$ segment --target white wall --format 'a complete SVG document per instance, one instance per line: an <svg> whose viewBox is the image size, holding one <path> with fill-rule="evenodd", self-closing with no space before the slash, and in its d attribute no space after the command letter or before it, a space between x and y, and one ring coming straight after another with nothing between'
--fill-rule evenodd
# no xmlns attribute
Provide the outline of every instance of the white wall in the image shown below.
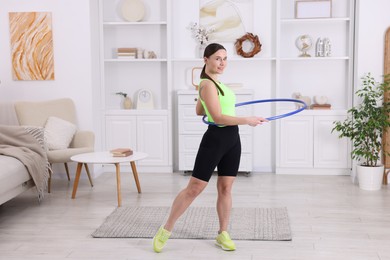
<svg viewBox="0 0 390 260"><path fill-rule="evenodd" d="M356 78L359 79L367 72L371 72L374 77L378 80L380 80L383 74L384 48L384 38L387 28L390 27L390 17L389 13L390 7L390 1L386 0L357 0L357 15L359 18L356 24L357 28L356 33L356 55L355 59L356 65Z"/></svg>
<svg viewBox="0 0 390 260"><path fill-rule="evenodd" d="M359 18L356 24L355 68L355 89L359 88L361 82L360 78L370 71L377 81L381 80L384 73L383 63L384 61L384 52L385 32L390 26L390 17L389 13L390 7L390 1L386 0L357 0L357 17ZM356 180L356 175L355 170L353 167L352 176L353 180Z"/></svg>
<svg viewBox="0 0 390 260"><path fill-rule="evenodd" d="M78 122L81 129L93 129L92 83L91 62L91 38L89 10L90 7L89 0L1 0L0 5L0 55L1 59L0 66L0 101L31 100L43 100L57 98L69 97L73 99L76 105L78 114ZM51 12L52 16L55 80L51 81L13 81L12 76L10 51L9 24L8 13L11 12Z"/></svg>

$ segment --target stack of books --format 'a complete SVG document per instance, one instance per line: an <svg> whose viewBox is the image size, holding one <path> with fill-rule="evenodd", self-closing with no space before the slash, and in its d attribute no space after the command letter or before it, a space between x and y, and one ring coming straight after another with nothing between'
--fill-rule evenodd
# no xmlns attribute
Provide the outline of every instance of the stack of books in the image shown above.
<svg viewBox="0 0 390 260"><path fill-rule="evenodd" d="M137 57L137 48L117 48L117 58L122 59L136 59Z"/></svg>
<svg viewBox="0 0 390 260"><path fill-rule="evenodd" d="M329 104L325 104L319 105L321 104L312 104L310 108L314 110L329 109L331 109L331 105Z"/></svg>
<svg viewBox="0 0 390 260"><path fill-rule="evenodd" d="M133 154L133 151L129 148L115 148L117 149L110 150L110 152L113 156L114 157L125 157L129 156Z"/></svg>

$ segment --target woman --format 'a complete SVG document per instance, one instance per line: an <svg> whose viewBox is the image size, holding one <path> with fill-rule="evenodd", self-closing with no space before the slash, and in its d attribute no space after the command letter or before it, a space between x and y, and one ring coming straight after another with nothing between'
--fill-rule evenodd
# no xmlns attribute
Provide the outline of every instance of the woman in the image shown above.
<svg viewBox="0 0 390 260"><path fill-rule="evenodd" d="M263 118L254 116L248 117L235 117L235 95L229 88L222 83L218 81L218 76L223 73L227 63L227 55L226 50L221 44L213 43L206 47L204 54L204 66L200 76L199 96L196 108L197 115L207 115L208 121L215 124L209 126L202 139L197 155L192 175L186 188L179 193L173 202L169 218L163 227L162 225L153 239L153 247L156 252L161 252L167 241L173 229L175 223L200 193L204 190L216 167L218 167L218 171L217 188L218 192L217 205L217 211L220 225L218 234L216 238L216 244L224 250L230 251L236 249L235 245L228 234L227 230L232 204L231 192L233 183L237 174L239 166L241 153L241 146L238 125L245 125L256 126L267 121Z"/></svg>

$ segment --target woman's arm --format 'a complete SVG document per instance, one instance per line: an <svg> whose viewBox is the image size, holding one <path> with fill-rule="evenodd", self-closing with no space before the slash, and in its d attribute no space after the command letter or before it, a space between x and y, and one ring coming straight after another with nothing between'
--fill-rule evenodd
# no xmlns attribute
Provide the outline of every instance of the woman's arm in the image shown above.
<svg viewBox="0 0 390 260"><path fill-rule="evenodd" d="M204 109L201 103L200 98L201 97L198 97L196 105L196 114L200 116L204 115L206 114Z"/></svg>
<svg viewBox="0 0 390 260"><path fill-rule="evenodd" d="M245 125L256 126L263 123L268 121L261 117L252 116L246 117L239 117L224 115L222 114L218 96L218 91L215 86L213 82L209 80L205 80L201 82L200 91L200 96L205 103L210 114L214 120L215 123L221 125Z"/></svg>

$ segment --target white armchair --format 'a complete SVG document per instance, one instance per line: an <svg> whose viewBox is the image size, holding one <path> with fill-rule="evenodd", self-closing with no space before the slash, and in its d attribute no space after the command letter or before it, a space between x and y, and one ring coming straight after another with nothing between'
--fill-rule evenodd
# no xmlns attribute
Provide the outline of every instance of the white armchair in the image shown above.
<svg viewBox="0 0 390 260"><path fill-rule="evenodd" d="M67 121L77 126L76 111L74 103L71 99L67 98L53 100L29 102L31 101L23 101L15 102L15 109L18 119L20 125L40 126L45 127L48 117L56 117ZM50 164L59 163L64 163L68 179L70 182L70 176L67 163L71 161L70 157L77 154L85 153L94 151L94 142L95 140L94 133L90 131L83 131L77 130L68 148L57 150L48 150L47 153ZM88 165L84 164L91 186L93 185L89 170ZM51 173L48 184L48 191L50 194L51 180Z"/></svg>

